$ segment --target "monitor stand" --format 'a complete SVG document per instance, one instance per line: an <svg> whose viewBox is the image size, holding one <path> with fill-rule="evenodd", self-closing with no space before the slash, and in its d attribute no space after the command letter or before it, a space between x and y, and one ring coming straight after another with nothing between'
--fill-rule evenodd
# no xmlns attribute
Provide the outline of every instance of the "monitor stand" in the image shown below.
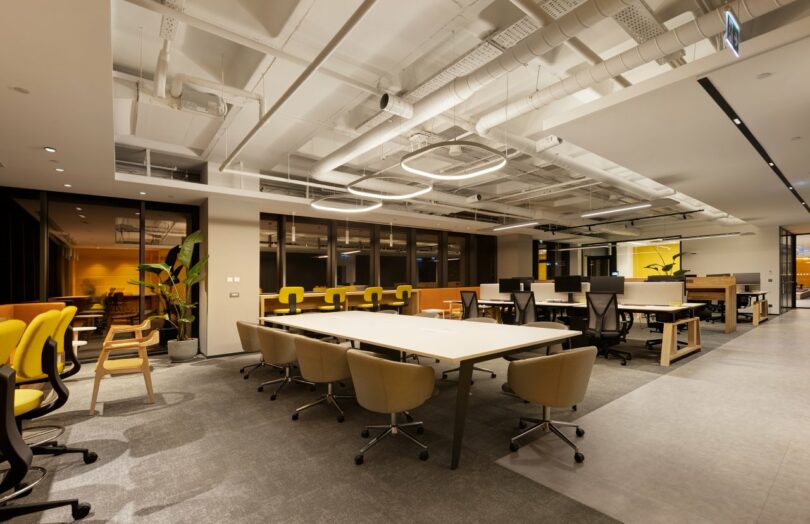
<svg viewBox="0 0 810 524"><path fill-rule="evenodd" d="M575 303L574 297L574 293L570 292L568 294L567 302L571 304Z"/></svg>

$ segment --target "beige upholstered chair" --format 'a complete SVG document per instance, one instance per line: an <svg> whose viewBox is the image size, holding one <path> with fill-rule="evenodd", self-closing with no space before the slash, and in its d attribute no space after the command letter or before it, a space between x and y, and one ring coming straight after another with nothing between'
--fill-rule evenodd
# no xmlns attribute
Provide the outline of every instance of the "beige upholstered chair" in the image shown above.
<svg viewBox="0 0 810 524"><path fill-rule="evenodd" d="M533 349L518 353L506 356L505 359L510 361L521 360L532 357L561 353L564 350L563 343L559 342L545 347ZM525 327L565 330L569 328L564 324L559 322L539 321L535 321L522 325Z"/></svg>
<svg viewBox="0 0 810 524"><path fill-rule="evenodd" d="M349 350L347 356L358 403L372 412L390 414L390 424L367 426L360 434L366 439L370 434L370 429L383 431L366 444L355 458L355 463L359 465L363 463L365 452L387 436L400 433L421 448L419 459L428 460L428 448L402 428L415 427L418 434L423 433L423 422L409 422L402 424L397 423L397 415L420 406L431 397L434 389L435 378L433 369L425 366L388 360L369 353L356 350Z"/></svg>
<svg viewBox="0 0 810 524"><path fill-rule="evenodd" d="M242 348L247 353L257 353L260 351L257 333L258 324L242 321L237 321L236 325ZM247 380L253 371L266 365L260 354L260 359L258 363L249 365L241 368L240 372L243 376L243 378Z"/></svg>
<svg viewBox="0 0 810 524"><path fill-rule="evenodd" d="M314 388L315 384L304 380L299 376L292 376L292 368L296 360L295 340L296 336L282 330L258 325L256 331L263 363L281 368L284 372L284 377L264 382L257 389L261 393L266 385L279 384L269 399L275 400L279 392L287 385L293 382L309 385Z"/></svg>
<svg viewBox="0 0 810 524"><path fill-rule="evenodd" d="M494 318L480 316L482 317L473 317L462 319L465 321L470 322L493 323L498 323ZM473 372L478 371L488 373L491 375L491 378L496 378L496 373L490 369L477 366L473 366ZM447 374L450 373L459 371L461 367L457 367L449 370L444 371L442 374L442 379L447 379Z"/></svg>
<svg viewBox="0 0 810 524"><path fill-rule="evenodd" d="M344 413L337 401L338 399L355 398L351 396L334 395L333 383L351 378L346 355L347 348L339 345L298 335L293 335L295 344L295 349L302 378L307 381L318 384L327 384L327 393L315 401L298 408L292 416L292 420L298 420L300 412L322 403L330 404L338 410L337 422L344 422Z"/></svg>
<svg viewBox="0 0 810 524"><path fill-rule="evenodd" d="M519 426L524 429L526 421L536 424L511 438L510 449L515 452L519 447L517 440L537 430L552 432L574 449L576 462L583 462L584 456L574 444L557 427L575 427L577 437L583 436L585 431L574 423L551 421L551 408L575 405L582 401L585 395L597 353L596 347L591 346L569 350L558 354L510 362L508 370L508 379L510 387L518 397L543 406L543 419L520 417Z"/></svg>

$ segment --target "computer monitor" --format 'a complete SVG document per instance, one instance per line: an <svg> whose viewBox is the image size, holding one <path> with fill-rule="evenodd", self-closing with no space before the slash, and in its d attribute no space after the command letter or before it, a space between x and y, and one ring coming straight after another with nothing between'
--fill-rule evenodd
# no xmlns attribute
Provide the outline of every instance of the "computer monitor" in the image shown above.
<svg viewBox="0 0 810 524"><path fill-rule="evenodd" d="M605 293L624 294L624 277L608 276L592 276L590 282L590 293Z"/></svg>
<svg viewBox="0 0 810 524"><path fill-rule="evenodd" d="M581 292L582 286L582 277L577 275L573 276L560 276L554 278L554 291L558 293L568 293L568 302L573 304L574 300L573 293Z"/></svg>
<svg viewBox="0 0 810 524"><path fill-rule="evenodd" d="M761 281L760 273L736 273L733 275L736 279L736 283L739 285L760 285Z"/></svg>
<svg viewBox="0 0 810 524"><path fill-rule="evenodd" d="M511 293L516 291L520 291L520 280L513 278L503 278L499 280L499 293Z"/></svg>

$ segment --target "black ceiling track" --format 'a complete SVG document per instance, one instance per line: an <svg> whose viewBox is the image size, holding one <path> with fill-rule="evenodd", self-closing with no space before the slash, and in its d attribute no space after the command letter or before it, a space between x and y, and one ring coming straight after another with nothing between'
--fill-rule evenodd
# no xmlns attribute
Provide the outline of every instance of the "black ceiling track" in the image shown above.
<svg viewBox="0 0 810 524"><path fill-rule="evenodd" d="M596 228L603 225L607 225L624 223L632 226L636 222L674 216L681 216L685 220L692 214L704 211L702 208L695 210L691 210L630 218L620 219L609 221L595 221L591 224L586 224L575 226L564 226L560 227L555 224L545 224L533 227L546 232L562 232L575 229L587 229Z"/></svg>
<svg viewBox="0 0 810 524"><path fill-rule="evenodd" d="M792 183L786 178L780 169L742 119L707 77L699 78L698 82L726 115L732 123L748 141L774 173L778 177L788 190L800 203L809 214L810 212L810 206L794 187Z"/></svg>

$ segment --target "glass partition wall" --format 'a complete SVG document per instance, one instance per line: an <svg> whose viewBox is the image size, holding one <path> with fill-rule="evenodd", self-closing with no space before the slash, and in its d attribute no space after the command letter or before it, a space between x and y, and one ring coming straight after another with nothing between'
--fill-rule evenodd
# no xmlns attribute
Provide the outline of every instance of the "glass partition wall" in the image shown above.
<svg viewBox="0 0 810 524"><path fill-rule="evenodd" d="M308 291L319 290L336 285L353 286L360 290L367 286L378 285L389 289L401 284L410 284L416 287L459 287L497 281L496 254L496 237L482 235L462 234L354 222L344 220L328 220L277 215L262 214L260 232L260 279L262 292L273 293L283 286L302 286Z"/></svg>

